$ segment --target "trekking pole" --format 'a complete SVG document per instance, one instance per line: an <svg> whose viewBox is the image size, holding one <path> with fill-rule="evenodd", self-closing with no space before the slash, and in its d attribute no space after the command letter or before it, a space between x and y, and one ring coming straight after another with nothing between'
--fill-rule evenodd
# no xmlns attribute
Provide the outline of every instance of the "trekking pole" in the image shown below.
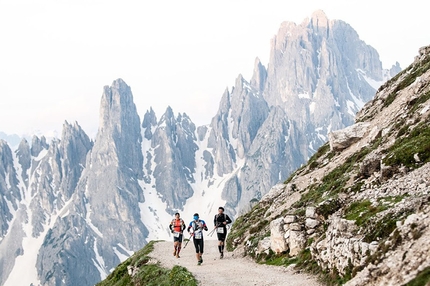
<svg viewBox="0 0 430 286"><path fill-rule="evenodd" d="M184 249L185 249L190 240L193 235L193 233L191 233L189 238L187 242L185 244L183 248Z"/></svg>
<svg viewBox="0 0 430 286"><path fill-rule="evenodd" d="M219 225L218 223L211 232L210 231L208 235L211 236L212 236L215 230Z"/></svg>

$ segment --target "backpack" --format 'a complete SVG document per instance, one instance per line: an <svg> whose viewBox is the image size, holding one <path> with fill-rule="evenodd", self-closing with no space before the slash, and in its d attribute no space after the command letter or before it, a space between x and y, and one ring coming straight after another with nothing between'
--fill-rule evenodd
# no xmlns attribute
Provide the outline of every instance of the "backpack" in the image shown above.
<svg viewBox="0 0 430 286"><path fill-rule="evenodd" d="M219 218L222 216L220 214L216 214L216 215L215 219L217 223L219 222L218 219ZM222 214L224 219L222 222L226 221L227 220L226 215L225 213Z"/></svg>
<svg viewBox="0 0 430 286"><path fill-rule="evenodd" d="M175 227L180 227L181 231L185 229L185 224L182 218L180 218L179 221L179 226L176 222L176 219L172 219L172 220L170 224L170 230L171 228L172 232Z"/></svg>

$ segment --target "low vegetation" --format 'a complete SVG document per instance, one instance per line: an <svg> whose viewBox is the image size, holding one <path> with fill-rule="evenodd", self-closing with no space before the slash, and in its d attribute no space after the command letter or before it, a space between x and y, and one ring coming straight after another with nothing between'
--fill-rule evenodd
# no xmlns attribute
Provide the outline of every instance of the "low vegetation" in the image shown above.
<svg viewBox="0 0 430 286"><path fill-rule="evenodd" d="M153 250L155 241L152 241L125 261L116 267L116 269L104 280L95 286L119 286L134 285L157 286L198 286L197 281L193 275L185 268L180 266L174 266L171 270L162 267L149 256ZM138 269L135 275L132 278L128 273L128 265Z"/></svg>
<svg viewBox="0 0 430 286"><path fill-rule="evenodd" d="M428 122L425 122L418 125L410 131L403 131L406 133L393 144L387 151L387 156L383 160L383 164L390 166L404 166L413 169L417 168L430 161L430 126Z"/></svg>
<svg viewBox="0 0 430 286"><path fill-rule="evenodd" d="M397 97L397 93L410 85L419 77L424 73L430 68L430 56L426 56L426 57L420 64L414 65L409 66L407 69L400 73L389 82L394 83L400 76L404 76L404 78L394 89L387 98L384 103L384 107L388 107L395 99Z"/></svg>
<svg viewBox="0 0 430 286"><path fill-rule="evenodd" d="M226 247L228 251L232 251L236 245L242 243L245 238L246 234L252 234L252 239L250 240L250 244L249 249L255 248L260 240L270 235L269 226L269 221L265 219L265 213L267 212L268 206L262 206L261 204L257 204L250 210L246 216L241 216L235 220L233 224L230 232L226 240ZM246 254L248 254L253 257L255 257L254 250ZM257 225L253 223L257 221Z"/></svg>
<svg viewBox="0 0 430 286"><path fill-rule="evenodd" d="M430 267L427 267L419 273L414 279L403 285L406 286L425 286L429 285L430 281Z"/></svg>

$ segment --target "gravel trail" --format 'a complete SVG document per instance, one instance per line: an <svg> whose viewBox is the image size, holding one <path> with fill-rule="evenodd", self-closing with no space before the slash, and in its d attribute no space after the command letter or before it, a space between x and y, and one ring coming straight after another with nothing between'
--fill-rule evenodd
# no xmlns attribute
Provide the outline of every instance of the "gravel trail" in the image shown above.
<svg viewBox="0 0 430 286"><path fill-rule="evenodd" d="M151 256L160 262L163 266L171 269L173 266L178 265L185 267L193 274L202 286L221 285L243 285L274 286L283 286L287 285L298 286L304 285L309 286L321 286L314 277L304 274L300 274L281 266L273 266L258 264L245 257L234 257L233 253L225 252L223 259L220 260L216 240L205 240L203 259L202 265L198 266L195 254L195 249L192 241L189 242L185 249L180 250L180 258L173 257L173 242L167 241L156 242Z"/></svg>

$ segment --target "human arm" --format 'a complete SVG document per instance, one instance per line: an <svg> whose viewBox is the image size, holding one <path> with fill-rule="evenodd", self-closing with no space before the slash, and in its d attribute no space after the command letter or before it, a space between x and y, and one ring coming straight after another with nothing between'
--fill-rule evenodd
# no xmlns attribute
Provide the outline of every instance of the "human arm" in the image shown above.
<svg viewBox="0 0 430 286"><path fill-rule="evenodd" d="M226 215L226 224L229 224L233 221L228 217L230 216Z"/></svg>

